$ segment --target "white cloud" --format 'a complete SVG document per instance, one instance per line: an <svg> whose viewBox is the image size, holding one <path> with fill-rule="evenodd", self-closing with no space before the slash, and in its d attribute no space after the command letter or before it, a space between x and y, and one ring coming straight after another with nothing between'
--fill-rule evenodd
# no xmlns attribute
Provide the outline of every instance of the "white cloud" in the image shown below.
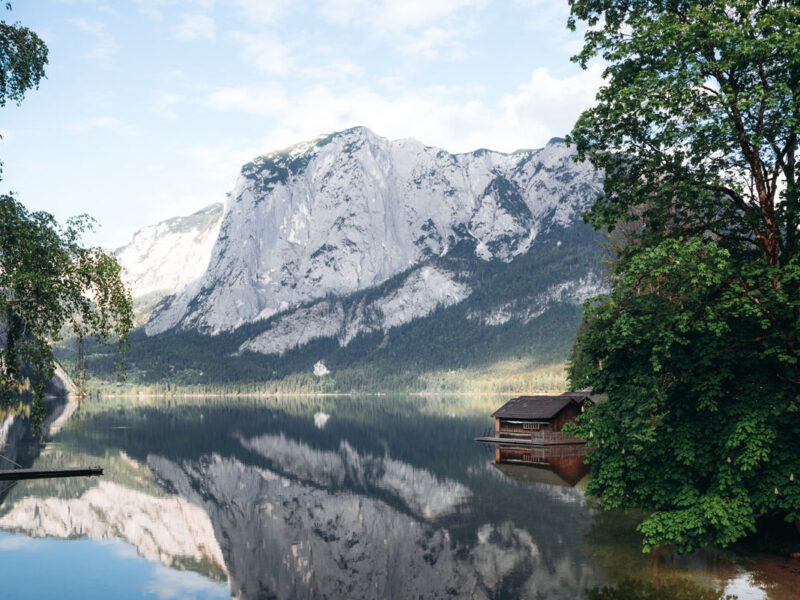
<svg viewBox="0 0 800 600"><path fill-rule="evenodd" d="M391 29L400 30L422 26L431 22L438 22L463 10L484 3L480 0L322 0L322 13L335 22L347 24L357 21L368 24L379 31L386 31Z"/></svg>
<svg viewBox="0 0 800 600"><path fill-rule="evenodd" d="M159 78L165 81L169 82L182 81L186 79L185 73L180 69L170 69L169 71L163 72L159 74Z"/></svg>
<svg viewBox="0 0 800 600"><path fill-rule="evenodd" d="M150 2L147 0L136 0L136 2L139 6L139 9L142 14L153 21L160 22L164 19L163 13L160 8L154 5L155 3Z"/></svg>
<svg viewBox="0 0 800 600"><path fill-rule="evenodd" d="M199 185L181 184L171 185L162 189L154 190L146 195L133 200L141 211L135 224L129 224L112 229L102 231L102 238L108 247L119 247L129 242L134 232L143 226L153 224L180 215L188 215L202 208L225 200L225 188L233 181L229 179L222 184L214 186L212 189L202 190ZM192 176L192 171L188 171L188 176ZM233 172L238 174L238 169Z"/></svg>
<svg viewBox="0 0 800 600"><path fill-rule="evenodd" d="M229 598L230 592L226 584L213 581L197 573L168 568L160 564L154 564L151 579L144 587L143 591L149 595L154 595L162 600L183 599L195 598L199 596L210 598Z"/></svg>
<svg viewBox="0 0 800 600"><path fill-rule="evenodd" d="M352 59L343 57L332 57L325 63L306 64L296 70L297 74L306 78L321 81L339 82L346 81L358 80L362 78L364 73L364 68ZM320 53L329 56L335 54L335 49L320 48Z"/></svg>
<svg viewBox="0 0 800 600"><path fill-rule="evenodd" d="M289 0L236 0L236 4L240 12L249 20L256 21L262 23L271 23L279 16L285 13L293 3Z"/></svg>
<svg viewBox="0 0 800 600"><path fill-rule="evenodd" d="M435 26L427 28L415 35L404 35L398 42L398 46L401 53L407 56L418 55L427 59L445 58L456 59L465 59L468 54L465 40L475 29L471 23L461 27L448 28Z"/></svg>
<svg viewBox="0 0 800 600"><path fill-rule="evenodd" d="M141 132L137 127L127 122L112 116L100 115L99 116L89 117L72 122L66 126L67 131L77 134L87 133L96 130L105 130L117 135L131 136Z"/></svg>
<svg viewBox="0 0 800 600"><path fill-rule="evenodd" d="M170 7L177 6L186 9L189 5L193 10L206 11L212 9L214 5L215 0L134 0L139 7L140 12L150 19L158 22L163 21L164 17L163 10Z"/></svg>
<svg viewBox="0 0 800 600"><path fill-rule="evenodd" d="M241 46L245 59L252 63L258 71L268 74L282 75L288 73L293 63L291 53L288 47L271 34L265 34L259 35L238 31L232 34L233 39Z"/></svg>
<svg viewBox="0 0 800 600"><path fill-rule="evenodd" d="M138 222L111 230L103 231L103 240L113 240L106 245L117 247L127 242L135 230L144 225L158 222L179 215L186 215L211 204L225 201L225 193L230 189L243 164L271 148L269 140L259 137L245 140L232 140L215 144L195 144L171 149L181 166L178 172L170 166L155 162L149 165L142 175L147 178L160 181L160 185L149 190L146 195L131 198L130 204L140 207Z"/></svg>
<svg viewBox="0 0 800 600"><path fill-rule="evenodd" d="M156 93L151 109L155 113L163 117L172 118L178 116L178 107L183 106L191 106L202 107L223 111L229 111L254 115L272 117L276 116L286 109L290 101L284 88L276 83L270 85L210 88L204 85L193 88L190 93L183 93L161 90Z"/></svg>
<svg viewBox="0 0 800 600"><path fill-rule="evenodd" d="M513 0L513 4L520 8L529 10L539 15L551 16L556 15L563 18L565 22L570 12L570 8L568 3L554 2L551 0Z"/></svg>
<svg viewBox="0 0 800 600"><path fill-rule="evenodd" d="M504 122L511 123L537 125L548 124L552 130L554 126L566 134L582 110L594 104L597 91L603 82L602 76L603 68L596 64L587 70L568 77L560 78L551 75L547 67L534 70L529 81L519 86L515 92L502 97L500 104L504 112Z"/></svg>
<svg viewBox="0 0 800 600"><path fill-rule="evenodd" d="M348 26L356 25L362 27L369 35L389 41L405 56L417 55L425 59L444 58L462 59L467 55L466 37L474 32L474 10L484 4L482 0L323 0L321 14L333 22Z"/></svg>
<svg viewBox="0 0 800 600"><path fill-rule="evenodd" d="M190 41L200 39L214 39L216 35L216 25L214 20L207 15L201 14L185 14L176 26L174 30L174 34L175 38L181 41Z"/></svg>
<svg viewBox="0 0 800 600"><path fill-rule="evenodd" d="M109 60L118 51L119 47L114 37L108 33L103 23L81 17L70 19L69 22L80 30L93 38L94 44L92 48L84 55L88 58L99 60Z"/></svg>
<svg viewBox="0 0 800 600"><path fill-rule="evenodd" d="M342 24L346 24L350 23L358 17L362 12L364 7L369 5L368 0L322 0L322 7L321 14L335 22Z"/></svg>
<svg viewBox="0 0 800 600"><path fill-rule="evenodd" d="M529 80L519 85L514 92L502 96L491 105L477 99L478 90L452 89L442 86L397 93L389 97L364 86L344 93L336 93L327 85L316 85L291 96L281 87L244 87L215 89L197 101L213 109L238 111L254 115L273 118L277 123L261 152L286 146L324 133L358 125L366 125L380 135L394 138L414 137L426 143L440 146L451 151L470 151L482 146L503 151L542 146L551 138L568 133L581 111L593 105L595 93L602 82L602 67L596 66L559 79L544 68L533 71Z"/></svg>
<svg viewBox="0 0 800 600"><path fill-rule="evenodd" d="M96 543L105 547L105 551L117 558L125 560L136 560L141 558L135 547L132 545L116 539L112 540L101 540Z"/></svg>
<svg viewBox="0 0 800 600"><path fill-rule="evenodd" d="M578 23L576 32L572 32L566 27L570 11L568 2L554 2L550 0L514 0L513 4L525 12L525 27L533 36L546 38L555 52L562 52L570 56L578 53L583 45L583 33L586 28L585 24Z"/></svg>
<svg viewBox="0 0 800 600"><path fill-rule="evenodd" d="M211 183L220 183L231 184L243 165L269 149L263 147L263 142L259 141L245 146L240 143L229 142L215 145L195 145L188 149L189 158L193 166L202 174L201 178ZM219 195L214 202L223 200L223 195Z"/></svg>
<svg viewBox="0 0 800 600"><path fill-rule="evenodd" d="M214 109L235 111L264 116L277 116L287 109L290 103L283 88L277 85L259 87L245 86L241 87L221 88L211 91L197 102Z"/></svg>
<svg viewBox="0 0 800 600"><path fill-rule="evenodd" d="M42 542L39 540L35 540L27 536L19 534L11 534L0 537L0 552L7 551L17 552L21 550L28 550L36 548Z"/></svg>
<svg viewBox="0 0 800 600"><path fill-rule="evenodd" d="M153 106L153 112L162 117L168 119L173 119L178 117L178 113L172 108L178 105L185 103L187 99L185 95L178 93L162 91L156 92L156 97Z"/></svg>

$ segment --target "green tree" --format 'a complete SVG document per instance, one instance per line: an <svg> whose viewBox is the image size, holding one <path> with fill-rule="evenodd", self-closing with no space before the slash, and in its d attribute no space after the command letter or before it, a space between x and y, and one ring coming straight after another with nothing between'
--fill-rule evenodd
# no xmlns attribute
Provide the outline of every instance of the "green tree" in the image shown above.
<svg viewBox="0 0 800 600"><path fill-rule="evenodd" d="M93 223L86 215L72 219L62 228L48 212L30 212L10 193L0 196L0 406L10 406L20 401L23 391L31 389L34 427L38 430L43 418L42 400L47 383L52 379L54 368L52 346L67 326L80 339L93 334L107 342L115 338L125 347L128 332L132 325L132 305L129 292L120 280L120 266L114 258L98 248L83 248L80 237ZM47 47L36 34L18 24L9 24L3 21L0 25L0 107L10 100L20 103L27 90L36 87L44 76L44 66L47 62Z"/></svg>
<svg viewBox="0 0 800 600"><path fill-rule="evenodd" d="M19 104L28 90L36 87L45 75L44 68L47 63L48 51L47 47L37 34L17 23L11 24L0 20L0 106L4 106L9 99ZM11 10L11 3L5 3L6 9Z"/></svg>
<svg viewBox="0 0 800 600"><path fill-rule="evenodd" d="M640 527L647 547L673 542L683 551L707 544L728 545L754 529L758 515L777 512L790 521L800 517L800 450L795 442L800 431L800 258L798 254L798 185L795 168L800 115L800 7L795 1L719 1L571 0L570 27L586 23L585 46L576 58L583 66L599 55L609 64L596 106L582 114L570 137L582 159L605 171L604 193L585 217L599 230L627 226L632 234L612 262L612 294L587 306L585 331L576 341L583 368L573 370L573 386L593 385L610 399L584 416L577 432L590 440L593 477L588 489L607 508L640 508L649 512Z"/></svg>
<svg viewBox="0 0 800 600"><path fill-rule="evenodd" d="M571 0L571 27L584 20L589 25L582 52L574 58L584 66L599 54L607 61L606 82L598 94L598 105L582 114L569 140L576 143L580 159L588 158L607 175L603 197L588 214L592 225L612 229L619 223L641 218L646 224L642 238L653 240L665 235L700 235L710 231L726 243L756 248L769 264L786 264L797 254L799 203L795 168L800 104L800 9L794 1L731 0L719 1Z"/></svg>
<svg viewBox="0 0 800 600"><path fill-rule="evenodd" d="M4 107L8 100L20 103L29 89L38 87L41 79L45 77L44 68L48 61L48 50L45 44L35 33L18 23L10 24L3 20L0 24L0 107ZM11 10L11 3L6 1L5 6L7 12ZM2 173L2 161L0 161L0 173Z"/></svg>

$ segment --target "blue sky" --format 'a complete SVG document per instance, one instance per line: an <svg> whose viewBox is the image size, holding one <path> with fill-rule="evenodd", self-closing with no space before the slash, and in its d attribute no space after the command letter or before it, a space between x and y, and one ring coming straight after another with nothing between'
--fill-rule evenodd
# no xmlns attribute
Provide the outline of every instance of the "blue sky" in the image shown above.
<svg viewBox="0 0 800 600"><path fill-rule="evenodd" d="M198 599L218 599L231 598L228 584L211 580L195 572L168 568L161 564L143 559L134 547L120 540L104 541L81 539L32 538L24 535L0 532L0 557L5 575L15 573L16 577L3 577L4 596L20 600L25 599L58 598L64 600L95 598L112 598L116 600L150 598L159 600ZM47 565L47 575L41 577L43 565Z"/></svg>
<svg viewBox="0 0 800 600"><path fill-rule="evenodd" d="M114 248L127 242L135 229L162 219L188 213L223 199L242 163L259 154L354 125L364 125L389 138L411 137L456 152L484 147L504 151L541 146L568 131L579 113L591 104L602 77L599 65L584 72L568 59L580 47L581 37L566 30L567 0L65 0L16 0L4 20L21 22L41 35L51 51L46 80L18 106L8 105L0 111L0 157L4 162L2 191L13 190L28 208L52 212L61 220L81 212L93 215L101 226L86 242Z"/></svg>

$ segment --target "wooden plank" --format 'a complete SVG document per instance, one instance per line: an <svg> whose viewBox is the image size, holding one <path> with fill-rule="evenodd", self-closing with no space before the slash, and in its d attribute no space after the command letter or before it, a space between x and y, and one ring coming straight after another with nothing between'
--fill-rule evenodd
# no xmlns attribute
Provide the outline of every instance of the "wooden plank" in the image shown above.
<svg viewBox="0 0 800 600"><path fill-rule="evenodd" d="M542 446L585 445L585 441L578 438L567 438L559 440L533 440L529 438L493 437L476 437L473 441L481 443L489 443L506 445L525 446Z"/></svg>
<svg viewBox="0 0 800 600"><path fill-rule="evenodd" d="M103 468L98 466L93 467L70 467L58 469L28 469L0 470L0 481L53 478L75 477L86 476L98 476L103 475Z"/></svg>

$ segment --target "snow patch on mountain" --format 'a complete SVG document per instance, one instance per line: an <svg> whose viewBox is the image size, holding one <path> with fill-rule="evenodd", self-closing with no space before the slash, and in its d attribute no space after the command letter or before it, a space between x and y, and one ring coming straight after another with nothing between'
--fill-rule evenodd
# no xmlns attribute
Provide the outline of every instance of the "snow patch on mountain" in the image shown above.
<svg viewBox="0 0 800 600"><path fill-rule="evenodd" d="M264 354L281 354L289 349L301 346L315 339L336 337L344 327L345 315L341 302L337 301L321 301L309 307L298 309L284 316L277 317L263 333L243 343L239 349L239 353L247 350Z"/></svg>
<svg viewBox="0 0 800 600"><path fill-rule="evenodd" d="M468 297L472 289L447 271L427 265L411 272L397 288L370 301L364 300L347 308L342 300L324 300L276 317L261 334L244 342L238 352L251 351L266 354L281 354L287 350L301 346L315 339L336 337L341 347L348 345L359 334L389 330L426 316L438 308L452 306Z"/></svg>
<svg viewBox="0 0 800 600"><path fill-rule="evenodd" d="M478 259L508 261L528 251L538 235L551 228L567 226L596 199L601 177L587 164L572 162L573 152L557 139L540 150L526 150L508 154L484 150L455 155L410 139L389 141L360 126L257 158L244 166L226 202L225 213L204 275L157 306L145 330L152 336L172 328L193 329L215 334L330 295L342 296L377 285L434 256L444 256L463 241L471 244ZM309 317L318 317L305 339L317 338L321 319L336 322L336 307L319 307Z"/></svg>

